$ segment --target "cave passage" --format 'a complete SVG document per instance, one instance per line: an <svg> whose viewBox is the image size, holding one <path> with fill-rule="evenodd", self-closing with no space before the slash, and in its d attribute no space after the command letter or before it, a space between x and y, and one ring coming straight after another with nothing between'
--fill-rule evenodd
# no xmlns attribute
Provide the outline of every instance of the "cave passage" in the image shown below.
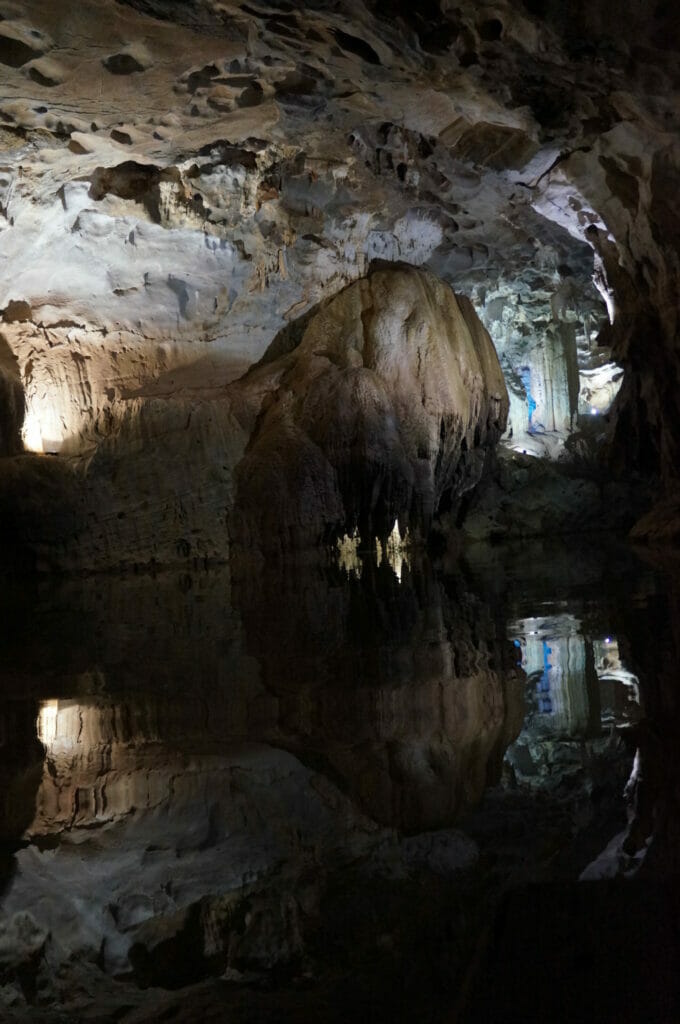
<svg viewBox="0 0 680 1024"><path fill-rule="evenodd" d="M425 1024L676 1024L680 1019L680 701L680 357L680 18L677 4L598 0L426 0L311 0L0 0L0 1020L43 1023L183 1021L284 1024L421 1021Z"/></svg>

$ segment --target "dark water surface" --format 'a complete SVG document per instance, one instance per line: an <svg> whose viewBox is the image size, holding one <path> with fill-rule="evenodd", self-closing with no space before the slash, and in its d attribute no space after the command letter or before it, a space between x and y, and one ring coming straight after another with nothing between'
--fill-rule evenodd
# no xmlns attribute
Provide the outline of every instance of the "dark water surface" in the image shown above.
<svg viewBox="0 0 680 1024"><path fill-rule="evenodd" d="M678 1020L676 893L678 837L678 571L671 562L642 561L624 545L571 543L473 548L451 565L411 557L399 571L368 556L350 574L333 566L262 567L45 581L5 580L1 594L0 755L1 813L0 1006L7 1019L188 1020Z"/></svg>

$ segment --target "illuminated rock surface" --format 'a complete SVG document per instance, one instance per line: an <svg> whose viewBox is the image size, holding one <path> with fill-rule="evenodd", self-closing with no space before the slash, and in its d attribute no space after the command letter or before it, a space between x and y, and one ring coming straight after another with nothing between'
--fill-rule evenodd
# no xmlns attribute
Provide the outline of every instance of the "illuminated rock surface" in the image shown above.
<svg viewBox="0 0 680 1024"><path fill-rule="evenodd" d="M505 427L508 399L494 346L467 299L457 298L448 286L420 270L385 265L326 302L293 332L277 336L264 360L240 380L193 397L151 398L127 410L126 420L101 441L88 459L46 466L45 460L27 457L8 464L3 477L4 503L14 517L15 531L46 567L101 568L134 563L172 563L185 559L226 560L231 541L249 549L285 551L314 548L358 527L364 543L388 536L395 520L425 538L436 513L457 508L460 497L479 481L487 457ZM59 489L54 518L46 526L41 511L51 486Z"/></svg>
<svg viewBox="0 0 680 1024"><path fill-rule="evenodd" d="M242 544L300 547L323 543L331 534L358 531L364 542L387 537L394 523L425 536L436 512L453 507L479 481L489 449L494 447L505 427L508 403L506 388L493 344L467 299L458 298L436 278L405 266L396 270L387 265L346 289L311 317L293 353L261 364L241 381L242 394L263 394L258 420L238 468L234 536Z"/></svg>
<svg viewBox="0 0 680 1024"><path fill-rule="evenodd" d="M365 273L375 258L424 266L471 299L499 349L513 404L511 444L539 454L559 455L571 430L605 412L626 368L616 437L621 458L647 472L675 480L677 233L677 18L664 4L649 12L627 3L614 24L601 3L567 17L556 3L431 6L424 12L359 3L281 8L197 2L182 10L152 3L85 2L72 7L6 1L2 9L2 216L0 304L5 340L16 361L27 409L22 434L29 449L100 462L145 443L166 445L181 463L214 442L229 456L211 458L212 476L194 467L180 501L156 513L188 524L206 513L220 534L231 466L246 442L228 412L211 408L217 392L260 359L279 330ZM119 507L101 528L101 548L91 560L147 560L156 530L139 521L123 525ZM143 505L151 472L118 467L122 494ZM204 558L211 551L181 533L159 539L165 561L173 545ZM76 533L117 499L105 491L86 501ZM21 415L2 427L13 448Z"/></svg>

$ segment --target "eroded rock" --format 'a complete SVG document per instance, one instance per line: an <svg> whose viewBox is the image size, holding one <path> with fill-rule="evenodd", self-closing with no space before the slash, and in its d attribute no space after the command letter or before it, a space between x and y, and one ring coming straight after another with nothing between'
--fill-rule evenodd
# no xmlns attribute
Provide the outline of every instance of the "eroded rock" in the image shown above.
<svg viewBox="0 0 680 1024"><path fill-rule="evenodd" d="M677 72L671 51L678 40L674 14L663 6L648 16L629 4L620 24L612 26L601 2L567 20L551 5L520 9L504 1L481 13L474 4L443 10L436 2L425 15L354 3L344 14L322 8L271 12L253 6L203 4L199 13L155 4L84 3L74 10L24 4L21 18L13 7L2 22L5 93L2 115L2 148L9 154L0 172L5 263L1 305L22 312L6 321L6 341L17 358L27 411L23 439L32 450L84 457L138 416L138 399L182 393L190 401L232 381L260 358L283 326L363 276L375 258L424 266L470 296L506 357L503 362L513 397L513 439L527 428L557 436L558 447L581 417L604 413L613 395L617 363L626 369L616 428L621 459L672 479L677 465L673 425L678 419L673 354L677 332ZM578 401L573 350L592 378L581 378L591 404ZM147 545L146 561L187 537ZM600 326L599 338L615 361L590 355ZM203 538L194 546L201 558L217 548ZM552 453L554 438L538 439L538 451ZM206 482L191 479L193 493Z"/></svg>
<svg viewBox="0 0 680 1024"><path fill-rule="evenodd" d="M402 533L409 528L425 536L436 512L449 509L479 481L487 451L494 446L505 426L508 404L507 393L493 344L467 299L457 298L447 286L419 270L376 268L368 278L346 288L310 319L294 352L271 363L266 359L237 386L247 393L266 393L244 457L237 469L234 538L260 546L292 547L317 545L335 534L358 532L368 541L376 536L385 539L398 519Z"/></svg>

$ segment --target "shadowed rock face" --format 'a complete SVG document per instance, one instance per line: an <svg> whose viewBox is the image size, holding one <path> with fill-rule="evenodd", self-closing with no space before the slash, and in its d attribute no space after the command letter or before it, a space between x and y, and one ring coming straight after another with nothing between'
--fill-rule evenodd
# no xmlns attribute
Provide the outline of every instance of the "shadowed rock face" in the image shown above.
<svg viewBox="0 0 680 1024"><path fill-rule="evenodd" d="M20 434L24 413L24 395L18 365L5 339L0 335L0 457L15 454L22 449Z"/></svg>
<svg viewBox="0 0 680 1024"><path fill-rule="evenodd" d="M309 546L356 528L364 539L386 538L398 518L402 533L410 527L424 535L443 503L447 510L480 479L486 451L496 443L505 426L508 406L507 392L493 344L467 299L456 297L450 288L430 275L407 267L396 269L386 267L344 290L312 316L294 352L252 370L239 386L244 394L264 393L260 414L237 472L234 538L263 547Z"/></svg>

